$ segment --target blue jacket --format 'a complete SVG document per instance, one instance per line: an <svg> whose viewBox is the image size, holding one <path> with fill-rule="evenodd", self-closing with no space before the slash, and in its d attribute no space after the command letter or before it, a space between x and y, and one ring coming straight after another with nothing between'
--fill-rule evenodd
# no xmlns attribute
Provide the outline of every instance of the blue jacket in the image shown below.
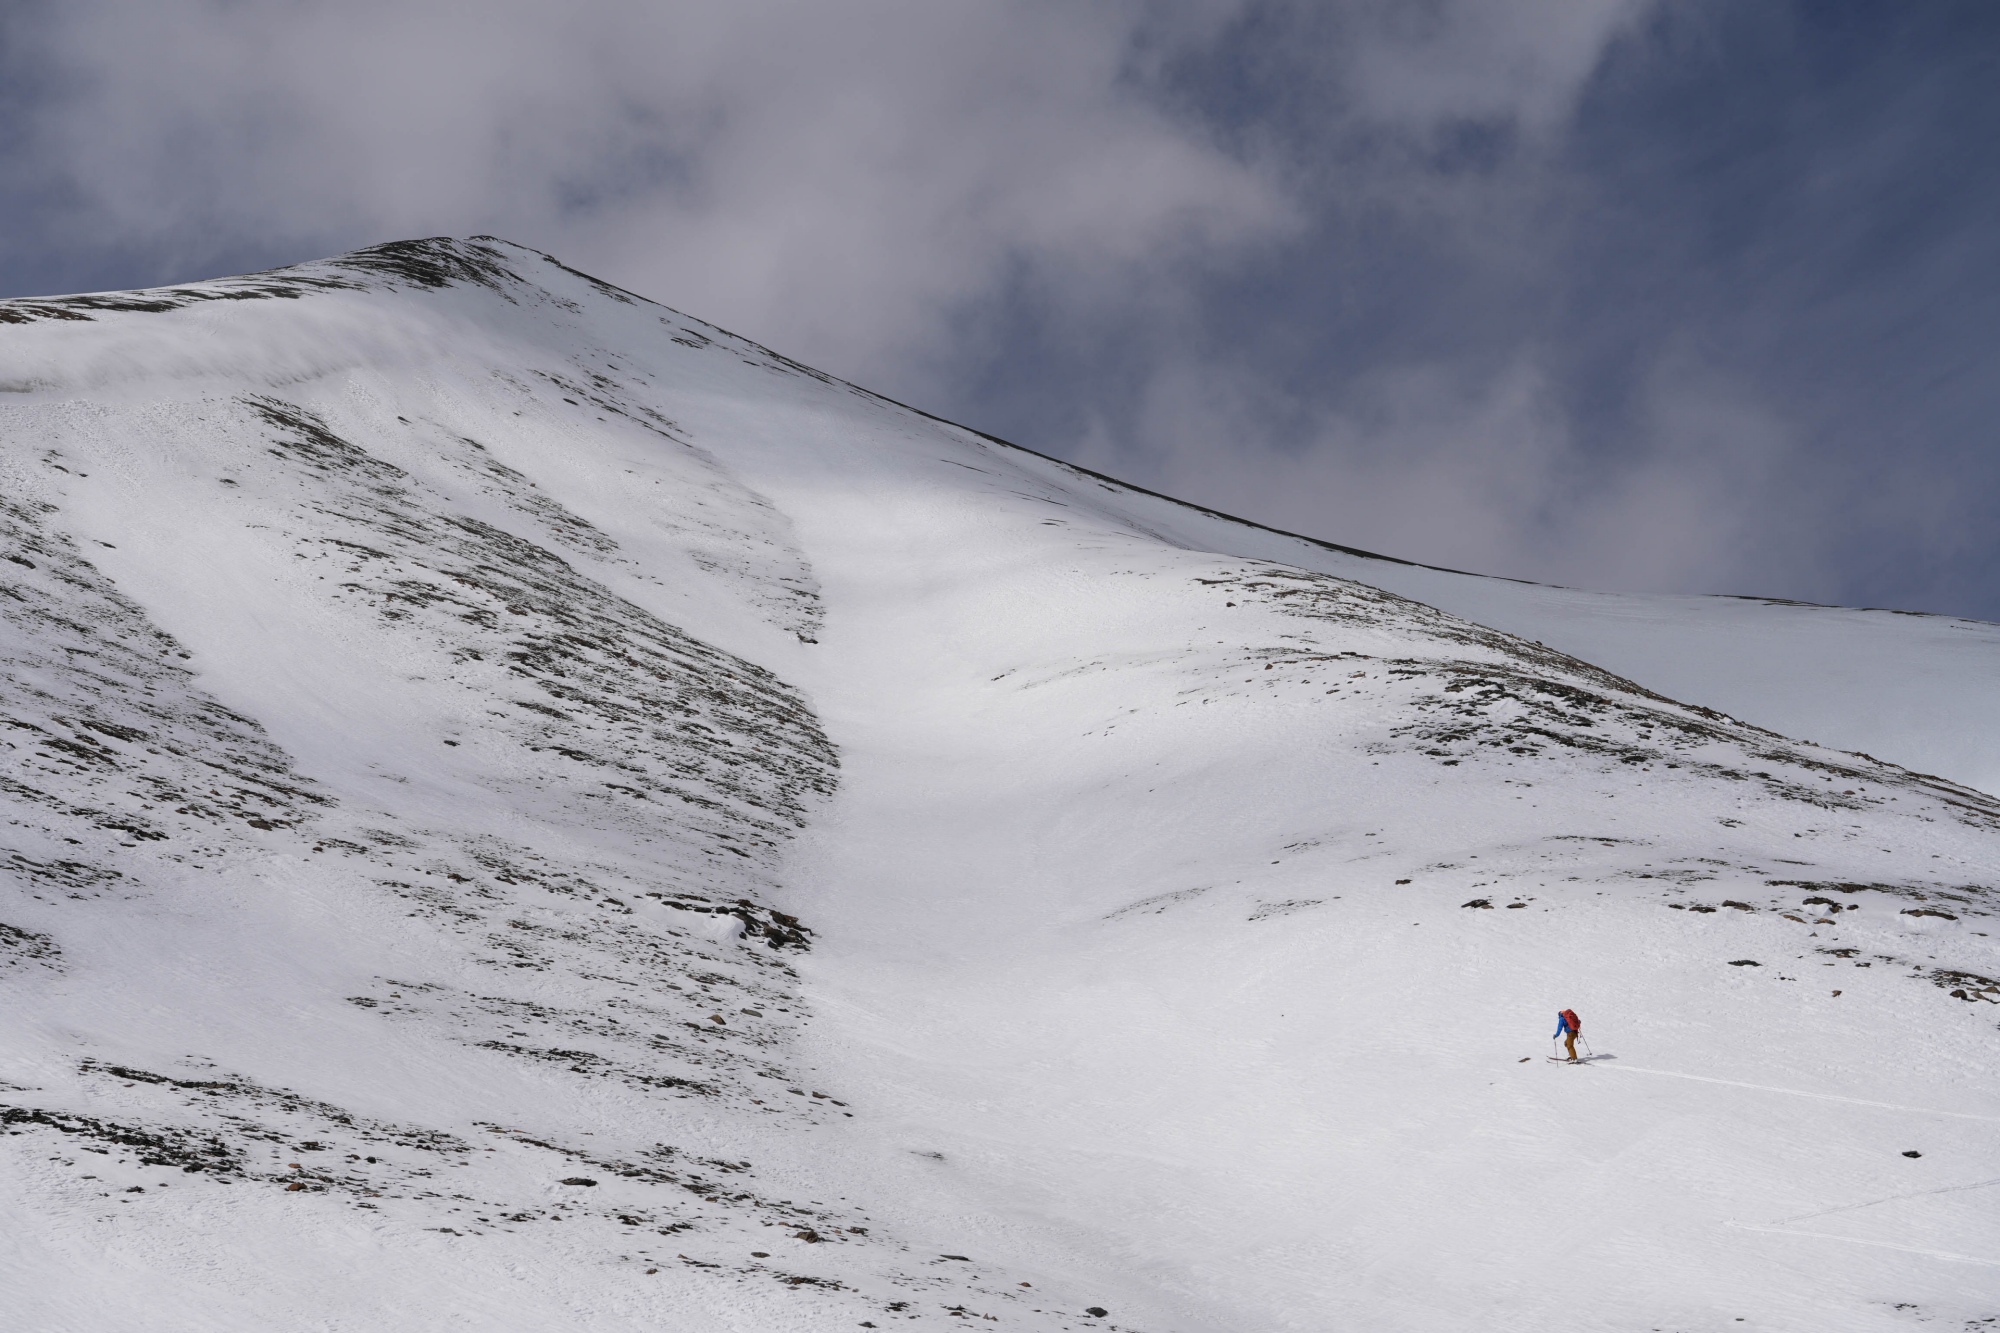
<svg viewBox="0 0 2000 1333"><path fill-rule="evenodd" d="M1558 1018L1558 1025L1554 1036L1558 1038L1562 1036L1565 1032L1569 1031L1569 1027L1567 1019L1559 1011Z"/></svg>

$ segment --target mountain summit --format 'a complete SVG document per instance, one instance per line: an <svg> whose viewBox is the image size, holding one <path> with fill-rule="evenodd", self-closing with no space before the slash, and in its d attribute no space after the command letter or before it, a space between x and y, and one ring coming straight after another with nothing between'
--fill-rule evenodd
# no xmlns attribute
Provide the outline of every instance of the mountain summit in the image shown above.
<svg viewBox="0 0 2000 1333"><path fill-rule="evenodd" d="M917 412L501 240L404 241L272 273L147 291L0 302L0 989L9 1019L0 1048L0 1290L19 1329L817 1329L991 1324L1033 1330L1956 1329L2000 1314L2000 1102L1990 1085L2000 961L1990 933L2000 842L1992 625L1727 599L1607 597L1430 570L1277 533L1126 486ZM1555 1065L1546 1036L1560 1008L1581 1014L1588 1061Z"/></svg>

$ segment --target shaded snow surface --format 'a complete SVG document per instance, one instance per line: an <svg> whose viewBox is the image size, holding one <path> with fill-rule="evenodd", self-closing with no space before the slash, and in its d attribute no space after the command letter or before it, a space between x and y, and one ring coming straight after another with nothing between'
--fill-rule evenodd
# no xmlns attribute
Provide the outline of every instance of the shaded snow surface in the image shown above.
<svg viewBox="0 0 2000 1333"><path fill-rule="evenodd" d="M1168 1330L1853 1330L1980 1327L2000 1313L2000 1101L1990 1073L2000 1002L1993 913L2000 803L1972 788L1763 730L1751 678L1789 651L1807 611L1836 682L1807 674L1795 694L1863 698L1938 655L1934 621L1701 599L1600 599L1368 561L1171 504L922 416L502 241L399 244L274 274L151 292L0 304L1 798L0 1280L10 1329L201 1330L1018 1328ZM1971 709L2000 664L1990 626L1931 677ZM1548 1063L1553 1012L1580 1010L1595 1061ZM1681 703L1533 641L1588 647ZM1920 718L1876 751L1942 754ZM1993 772L1974 745L1958 780Z"/></svg>

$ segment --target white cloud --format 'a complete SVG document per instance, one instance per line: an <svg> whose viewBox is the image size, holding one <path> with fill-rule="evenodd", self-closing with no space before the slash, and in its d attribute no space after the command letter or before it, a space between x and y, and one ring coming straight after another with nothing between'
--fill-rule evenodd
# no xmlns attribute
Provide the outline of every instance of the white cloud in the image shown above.
<svg viewBox="0 0 2000 1333"><path fill-rule="evenodd" d="M877 374L923 351L958 307L1027 269L1072 294L1128 290L1151 275L1284 232L1292 216L1281 188L1156 107L1125 76L1138 6L738 3L720 7L595 0L577 4L238 0L78 0L43 37L72 92L44 115L40 144L84 195L86 223L104 237L209 250L228 237L324 239L329 248L412 234L492 230L851 374Z"/></svg>
<svg viewBox="0 0 2000 1333"><path fill-rule="evenodd" d="M1353 386L1337 409L1279 396L1252 375L1187 363L1164 368L1145 390L1142 408L1127 428L1099 422L1078 447L1078 462L1279 527L1423 563L1582 586L1635 590L1761 591L1809 577L1837 533L1823 522L1837 497L1802 485L1801 448L1786 423L1748 387L1688 356L1671 356L1655 368L1630 438L1616 451L1587 449L1532 353L1483 374L1455 364L1386 367Z"/></svg>
<svg viewBox="0 0 2000 1333"><path fill-rule="evenodd" d="M1548 297L1567 258L1545 229L1563 187L1551 154L1609 48L1657 8L1657 0L1352 0L1336 5L956 4L777 0L719 6L624 0L487 0L70 0L25 37L58 94L23 126L41 171L58 170L75 197L71 243L151 247L205 265L253 243L317 254L399 236L494 231L862 381L941 406L997 345L982 319L1019 301L1046 345L1128 348L1137 406L1103 384L1068 383L1070 419L1095 418L1082 460L1261 520L1433 563L1621 587L1735 586L1795 569L1821 550L1803 515L1833 501L1798 491L1794 433L1770 403L1684 353L1658 360L1626 440L1583 439L1532 320L1491 319L1518 291ZM1501 330L1451 346L1344 347L1333 388L1301 386L1219 346L1203 325L1233 264L1277 253L1361 285L1384 216L1432 266L1401 278L1423 300L1465 283L1464 306ZM1211 53L1259 23L1278 35L1243 77L1302 69L1300 131L1279 146L1212 96L1194 109L1173 83L1177 59ZM1506 147L1480 171L1439 168L1429 154L1468 124L1500 128ZM1305 253L1299 238L1352 246L1352 252Z"/></svg>
<svg viewBox="0 0 2000 1333"><path fill-rule="evenodd" d="M1545 131L1568 117L1584 84L1595 71L1606 47L1657 5L1657 0L1382 0L1359 8L1351 54L1352 78L1359 109L1372 118L1419 130L1458 120L1505 120L1533 131Z"/></svg>

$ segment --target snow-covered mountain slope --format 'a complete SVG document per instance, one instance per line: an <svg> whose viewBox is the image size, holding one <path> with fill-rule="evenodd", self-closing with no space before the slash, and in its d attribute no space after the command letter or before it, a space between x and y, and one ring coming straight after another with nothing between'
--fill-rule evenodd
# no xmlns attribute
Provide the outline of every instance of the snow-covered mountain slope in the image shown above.
<svg viewBox="0 0 2000 1333"><path fill-rule="evenodd" d="M1176 541L1330 573L1392 591L1589 661L1672 697L1704 704L1768 729L1815 739L2000 795L2000 625L1948 616L1827 606L1752 597L1604 593L1476 575L1397 560L1268 529L1156 495L1132 495L1131 513Z"/></svg>
<svg viewBox="0 0 2000 1333"><path fill-rule="evenodd" d="M2000 1314L2000 1100L1990 1090L2000 803L1975 789L1766 731L1507 633L1345 574L1382 567L1164 502L909 411L503 241L397 244L275 274L155 292L0 304L5 526L0 986L11 1020L0 1054L0 1282L21 1328L881 1328L975 1321L1036 1330L1955 1328ZM1596 1061L1552 1066L1542 1035L1559 1006L1581 1010Z"/></svg>
<svg viewBox="0 0 2000 1333"><path fill-rule="evenodd" d="M1676 697L1689 697L1786 734L1805 736L2000 794L2000 625L1951 617L1736 598L1639 596L1590 593L1407 568L1370 581L1587 659Z"/></svg>

